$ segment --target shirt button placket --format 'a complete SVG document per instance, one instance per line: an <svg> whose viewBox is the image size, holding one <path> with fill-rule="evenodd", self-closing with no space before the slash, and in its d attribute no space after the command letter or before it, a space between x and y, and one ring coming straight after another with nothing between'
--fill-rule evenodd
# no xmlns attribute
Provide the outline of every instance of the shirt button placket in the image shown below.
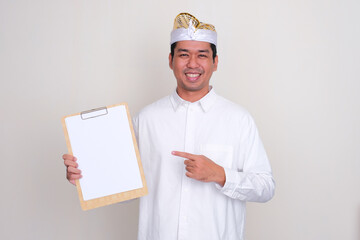
<svg viewBox="0 0 360 240"><path fill-rule="evenodd" d="M189 231L188 226L188 212L190 204L190 198L189 200L190 194L189 190L190 188L190 180L185 174L186 170L184 166L182 182L181 199L180 207L179 222L178 239L180 240L185 239L189 239L188 232ZM187 105L186 118L185 138L184 147L184 151L190 153L194 153L194 129L195 125L194 116L194 110L192 104Z"/></svg>

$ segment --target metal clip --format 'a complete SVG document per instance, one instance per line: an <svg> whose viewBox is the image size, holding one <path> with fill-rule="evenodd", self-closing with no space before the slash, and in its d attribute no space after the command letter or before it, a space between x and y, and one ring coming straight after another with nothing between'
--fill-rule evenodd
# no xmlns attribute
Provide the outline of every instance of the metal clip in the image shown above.
<svg viewBox="0 0 360 240"><path fill-rule="evenodd" d="M93 109L81 112L81 114L80 115L82 120L86 120L88 119L97 117L102 116L108 114L108 112L107 107L101 107L99 108Z"/></svg>

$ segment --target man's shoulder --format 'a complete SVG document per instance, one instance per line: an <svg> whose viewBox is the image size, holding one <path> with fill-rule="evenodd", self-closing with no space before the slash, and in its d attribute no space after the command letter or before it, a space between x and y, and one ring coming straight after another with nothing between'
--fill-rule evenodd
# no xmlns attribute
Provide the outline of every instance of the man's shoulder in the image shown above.
<svg viewBox="0 0 360 240"><path fill-rule="evenodd" d="M236 115L240 117L249 116L251 116L248 110L241 105L230 100L222 96L218 95L218 99L217 104L218 109L222 109L224 112L232 115Z"/></svg>
<svg viewBox="0 0 360 240"><path fill-rule="evenodd" d="M157 100L154 102L146 106L142 109L139 112L137 116L142 118L157 115L162 112L169 110L169 108L171 108L170 96L166 96L162 98Z"/></svg>
<svg viewBox="0 0 360 240"><path fill-rule="evenodd" d="M223 120L225 118L229 125L233 124L241 126L245 127L244 126L252 128L252 127L256 126L255 121L253 117L249 111L246 108L239 104L220 96L219 95L218 100L216 106L217 110L215 115L221 115Z"/></svg>

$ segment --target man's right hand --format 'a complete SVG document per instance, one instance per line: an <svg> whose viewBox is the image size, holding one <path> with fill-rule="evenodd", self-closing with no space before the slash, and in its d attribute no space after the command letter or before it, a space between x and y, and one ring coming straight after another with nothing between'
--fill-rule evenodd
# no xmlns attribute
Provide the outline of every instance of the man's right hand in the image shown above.
<svg viewBox="0 0 360 240"><path fill-rule="evenodd" d="M64 161L64 165L66 166L66 177L68 180L68 181L74 185L76 185L75 181L81 178L82 177L80 168L79 170L77 162L76 164L77 158L73 156L68 154L64 154L62 157Z"/></svg>

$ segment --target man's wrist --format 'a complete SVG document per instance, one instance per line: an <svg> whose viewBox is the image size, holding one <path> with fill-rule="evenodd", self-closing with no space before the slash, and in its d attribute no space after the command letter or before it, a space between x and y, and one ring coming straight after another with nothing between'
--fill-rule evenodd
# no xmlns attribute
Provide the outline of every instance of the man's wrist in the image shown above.
<svg viewBox="0 0 360 240"><path fill-rule="evenodd" d="M214 181L222 187L225 185L226 179L225 171L223 167L219 166L219 168L217 176L217 179L218 180Z"/></svg>

